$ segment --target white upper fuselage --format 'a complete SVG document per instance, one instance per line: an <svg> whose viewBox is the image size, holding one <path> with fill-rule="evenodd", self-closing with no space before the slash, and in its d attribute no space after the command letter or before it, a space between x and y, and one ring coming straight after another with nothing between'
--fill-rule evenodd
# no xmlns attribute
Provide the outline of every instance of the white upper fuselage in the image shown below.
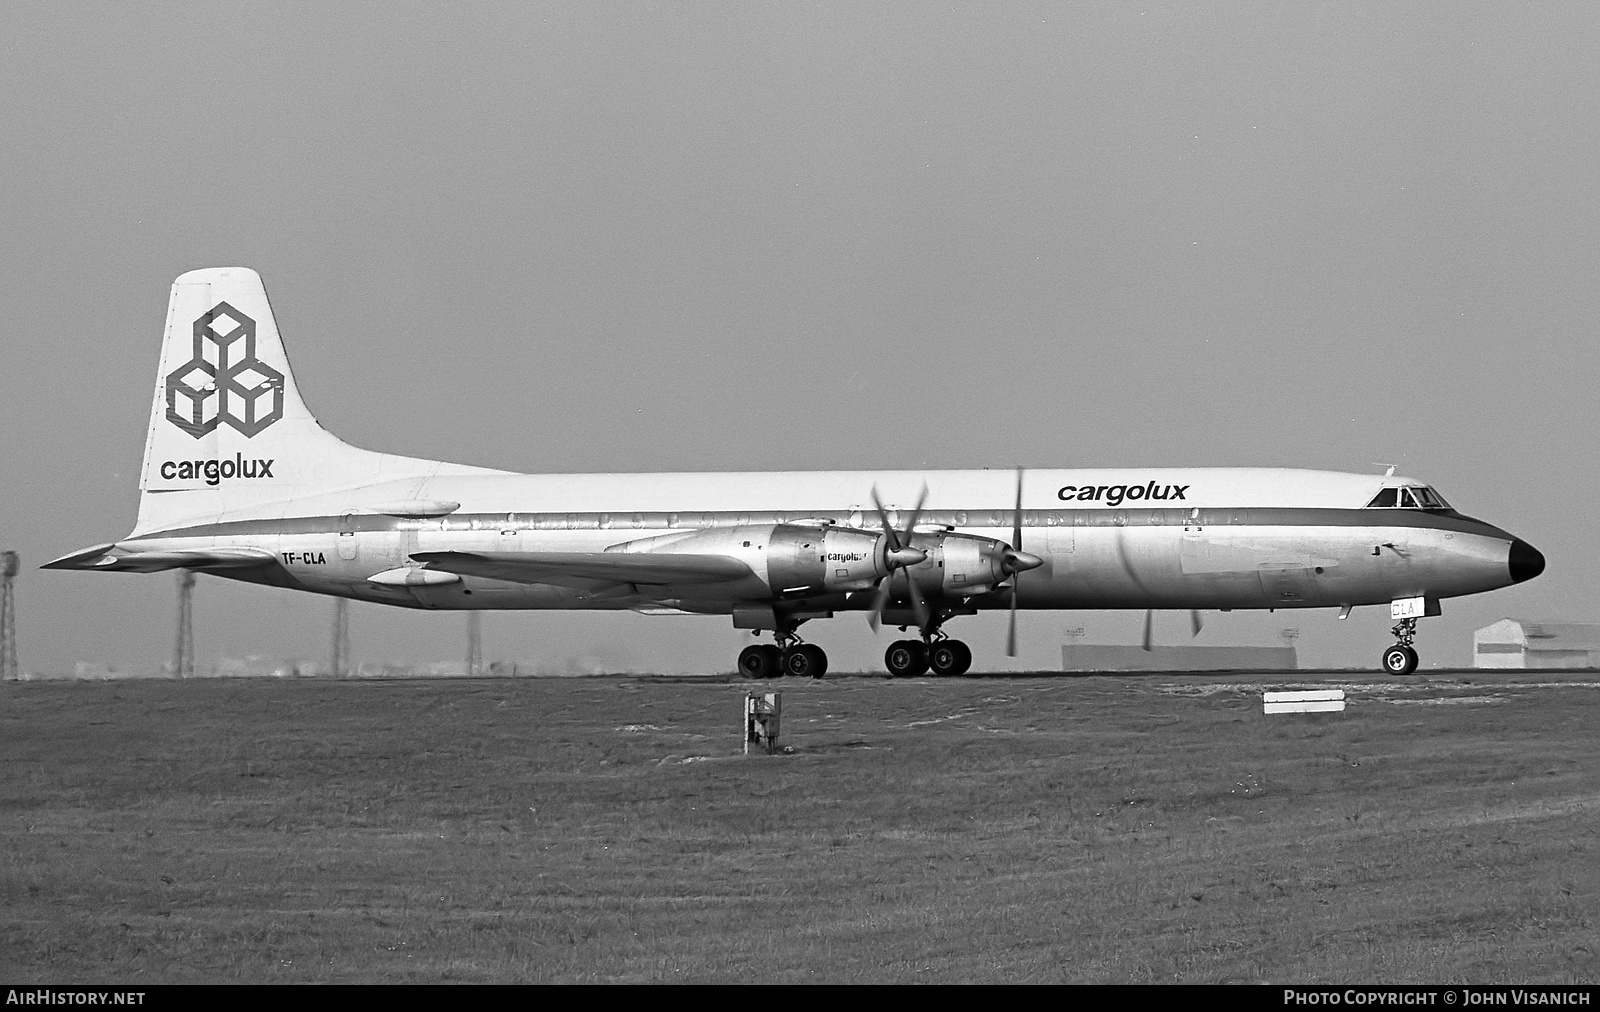
<svg viewBox="0 0 1600 1012"><path fill-rule="evenodd" d="M876 487L894 525L903 525L926 484L919 531L948 530L1010 543L1018 474L1009 470L976 471L796 472L522 475L495 472L407 477L267 504L229 505L224 485L212 509L139 530L120 546L132 550L255 548L279 555L284 575L304 589L408 606L440 608L670 608L718 613L780 593L766 578L764 530L798 521L828 520L841 527L876 530L880 525L871 500ZM1381 488L1419 484L1404 478L1305 469L1027 469L1022 485L1022 548L1045 562L1020 580L1019 605L1026 608L1257 608L1380 604L1403 596L1450 597L1508 585L1511 534L1447 510L1367 508ZM748 565L750 577L729 583L627 589L516 583L470 576L451 584L398 586L373 583L371 577L405 567L414 553L601 553L637 540L715 528L737 528L752 533L723 549ZM387 504L410 501L459 503L447 516L407 517L380 512ZM794 601L791 606L817 612L866 606L857 594ZM1009 594L990 592L962 602L973 609L1007 606Z"/></svg>

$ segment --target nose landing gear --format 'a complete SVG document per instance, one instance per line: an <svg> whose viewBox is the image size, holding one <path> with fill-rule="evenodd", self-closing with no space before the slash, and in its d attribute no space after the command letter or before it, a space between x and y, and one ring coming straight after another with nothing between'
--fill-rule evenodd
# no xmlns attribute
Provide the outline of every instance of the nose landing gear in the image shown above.
<svg viewBox="0 0 1600 1012"><path fill-rule="evenodd" d="M1412 645L1416 632L1417 618L1401 618L1391 631L1399 642L1384 651L1382 661L1383 669L1391 675L1402 676L1413 674L1418 666L1419 660L1418 655Z"/></svg>

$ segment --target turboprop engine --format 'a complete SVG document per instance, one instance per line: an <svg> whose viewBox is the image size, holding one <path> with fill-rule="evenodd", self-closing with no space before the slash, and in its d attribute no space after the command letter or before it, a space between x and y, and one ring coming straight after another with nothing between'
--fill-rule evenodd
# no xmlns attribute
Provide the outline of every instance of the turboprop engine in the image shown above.
<svg viewBox="0 0 1600 1012"><path fill-rule="evenodd" d="M881 579L899 570L922 563L927 554L919 548L894 545L883 533L827 524L779 524L771 530L767 560L768 583L775 594L796 596L806 594L844 592L870 589Z"/></svg>
<svg viewBox="0 0 1600 1012"><path fill-rule="evenodd" d="M719 528L640 539L607 549L614 552L665 554L719 554L742 560L757 577L763 577L772 596L793 598L868 590L876 587L901 597L908 593L907 579L914 579L921 598L958 599L991 592L1017 572L1042 564L1035 556L1015 551L1002 541L944 530L903 532L856 529L824 521Z"/></svg>
<svg viewBox="0 0 1600 1012"><path fill-rule="evenodd" d="M715 554L736 558L746 563L754 574L764 579L772 595L794 597L869 589L894 572L922 562L927 556L923 549L897 544L880 532L839 526L819 520L814 523L790 523L719 528L640 539L607 549L626 553Z"/></svg>
<svg viewBox="0 0 1600 1012"><path fill-rule="evenodd" d="M927 561L907 569L904 578L916 580L918 588L927 597L961 598L992 592L1019 570L1033 568L1040 564L1036 557L1013 551L1009 545L995 539L946 531L933 533L914 532L910 540L912 546L927 553Z"/></svg>
<svg viewBox="0 0 1600 1012"><path fill-rule="evenodd" d="M768 582L775 594L792 594L865 590L886 576L893 577L890 588L906 594L905 581L912 578L925 598L958 599L991 592L1020 569L1033 568L1041 563L1033 556L1013 551L1006 543L994 539L946 531L913 531L899 548L885 533L830 525L814 527L787 523L772 528L767 555Z"/></svg>

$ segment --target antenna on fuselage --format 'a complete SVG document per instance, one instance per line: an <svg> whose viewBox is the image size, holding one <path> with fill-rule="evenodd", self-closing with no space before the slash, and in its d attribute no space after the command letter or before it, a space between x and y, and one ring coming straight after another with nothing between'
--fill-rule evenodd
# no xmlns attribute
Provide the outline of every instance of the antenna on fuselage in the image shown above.
<svg viewBox="0 0 1600 1012"><path fill-rule="evenodd" d="M1384 462L1369 462L1375 466L1385 467L1384 477L1392 477L1397 469L1395 464Z"/></svg>

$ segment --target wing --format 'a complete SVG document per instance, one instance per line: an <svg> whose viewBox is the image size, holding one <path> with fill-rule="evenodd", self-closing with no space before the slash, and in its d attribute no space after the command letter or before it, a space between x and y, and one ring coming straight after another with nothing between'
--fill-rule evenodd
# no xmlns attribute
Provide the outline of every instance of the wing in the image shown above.
<svg viewBox="0 0 1600 1012"><path fill-rule="evenodd" d="M511 552L487 554L460 552L418 552L409 556L429 569L518 583L587 586L596 582L642 584L651 586L719 583L739 580L754 575L747 565L731 557L711 554L645 553Z"/></svg>
<svg viewBox="0 0 1600 1012"><path fill-rule="evenodd" d="M64 569L148 573L177 569L188 569L206 571L251 568L273 564L276 558L272 552L253 548L220 548L157 552L128 552L115 544L106 544L64 556L43 565L41 569Z"/></svg>

